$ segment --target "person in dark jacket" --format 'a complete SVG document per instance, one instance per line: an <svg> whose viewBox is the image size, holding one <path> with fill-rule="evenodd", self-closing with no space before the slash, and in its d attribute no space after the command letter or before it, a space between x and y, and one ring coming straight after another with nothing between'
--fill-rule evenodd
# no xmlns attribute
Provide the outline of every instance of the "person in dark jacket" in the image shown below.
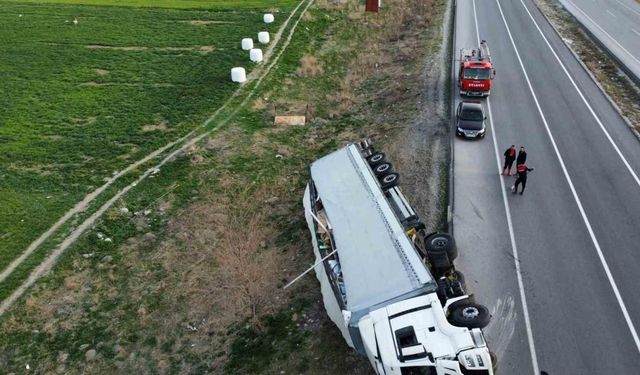
<svg viewBox="0 0 640 375"><path fill-rule="evenodd" d="M517 193L518 187L521 183L522 185L522 189L520 193L522 196L526 186L528 172L532 171L535 169L533 168L529 168L524 164L519 164L521 165L517 165L517 178L514 185L512 187L512 193L515 194Z"/></svg>
<svg viewBox="0 0 640 375"><path fill-rule="evenodd" d="M521 146L516 160L516 166L523 164L525 164L527 156L524 146Z"/></svg>
<svg viewBox="0 0 640 375"><path fill-rule="evenodd" d="M515 145L511 145L511 147L507 149L504 153L505 158L505 162L503 168L502 175L512 175L511 171L514 160L515 162L516 156L516 150Z"/></svg>

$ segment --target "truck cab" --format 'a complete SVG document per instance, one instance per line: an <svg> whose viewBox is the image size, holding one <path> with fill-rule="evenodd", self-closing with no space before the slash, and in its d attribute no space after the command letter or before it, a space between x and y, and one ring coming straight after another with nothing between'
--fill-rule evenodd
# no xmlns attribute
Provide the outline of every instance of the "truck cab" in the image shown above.
<svg viewBox="0 0 640 375"><path fill-rule="evenodd" d="M486 375L493 374L491 357L482 333L480 329L468 329L451 325L447 320L438 298L434 293L399 302L371 312L358 323L367 355L378 374L411 374L446 375L463 374Z"/></svg>

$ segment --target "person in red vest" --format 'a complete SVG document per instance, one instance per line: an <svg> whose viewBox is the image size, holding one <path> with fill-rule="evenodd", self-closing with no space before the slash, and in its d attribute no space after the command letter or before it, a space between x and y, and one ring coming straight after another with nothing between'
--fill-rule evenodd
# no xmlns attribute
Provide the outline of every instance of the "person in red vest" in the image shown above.
<svg viewBox="0 0 640 375"><path fill-rule="evenodd" d="M516 150L515 145L511 145L511 147L507 149L504 153L505 159L504 167L503 168L502 175L512 175L511 171L514 160L515 162L516 156Z"/></svg>
<svg viewBox="0 0 640 375"><path fill-rule="evenodd" d="M514 184L511 189L513 194L517 194L518 187L521 183L522 185L522 189L520 193L522 196L526 186L528 172L532 171L535 169L527 167L525 164L520 164L516 167L517 169L517 174L518 176Z"/></svg>

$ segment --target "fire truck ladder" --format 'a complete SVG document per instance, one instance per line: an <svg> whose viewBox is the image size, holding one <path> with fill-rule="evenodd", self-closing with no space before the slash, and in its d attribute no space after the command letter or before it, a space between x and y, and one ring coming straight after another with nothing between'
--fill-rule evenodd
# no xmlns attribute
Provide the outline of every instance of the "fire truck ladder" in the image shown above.
<svg viewBox="0 0 640 375"><path fill-rule="evenodd" d="M478 56L479 60L481 61L485 60L490 62L491 60L490 52L486 40L482 40L479 47Z"/></svg>

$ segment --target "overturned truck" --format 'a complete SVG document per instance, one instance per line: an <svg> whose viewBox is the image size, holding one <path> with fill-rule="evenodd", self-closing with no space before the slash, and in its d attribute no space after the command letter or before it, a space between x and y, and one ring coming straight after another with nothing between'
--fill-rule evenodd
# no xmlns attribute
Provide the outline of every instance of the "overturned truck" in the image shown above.
<svg viewBox="0 0 640 375"><path fill-rule="evenodd" d="M424 234L425 227L398 187L399 177L382 152L376 152L370 142L364 141L340 149L312 163L310 167L310 178L304 197L305 216L311 232L316 262L315 273L320 282L325 307L330 318L338 327L347 343L359 353L367 357L378 374L493 374L495 359L488 349L482 330L489 323L489 313L486 307L474 303L473 297L465 293L463 275L452 266L458 253L453 240L447 233Z"/></svg>

